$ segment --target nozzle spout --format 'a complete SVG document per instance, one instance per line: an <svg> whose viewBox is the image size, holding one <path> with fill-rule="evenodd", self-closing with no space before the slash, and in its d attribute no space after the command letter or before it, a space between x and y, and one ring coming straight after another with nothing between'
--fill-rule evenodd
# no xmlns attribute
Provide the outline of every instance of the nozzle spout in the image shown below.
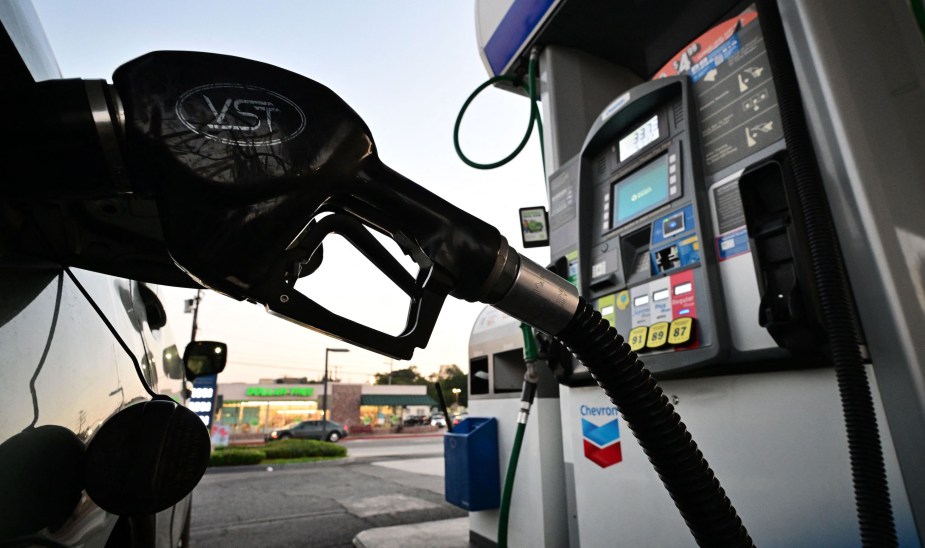
<svg viewBox="0 0 925 548"><path fill-rule="evenodd" d="M550 335L557 335L567 326L579 309L579 295L576 287L552 272L527 258L518 255L519 262L516 274L512 284L501 299L491 304L496 308Z"/></svg>

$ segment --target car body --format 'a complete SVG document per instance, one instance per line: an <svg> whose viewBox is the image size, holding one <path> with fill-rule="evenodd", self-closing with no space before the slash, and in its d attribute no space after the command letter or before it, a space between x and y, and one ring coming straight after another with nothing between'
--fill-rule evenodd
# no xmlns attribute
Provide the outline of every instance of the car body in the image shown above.
<svg viewBox="0 0 925 548"><path fill-rule="evenodd" d="M0 313L0 447L14 443L14 438L33 424L39 428L52 425L69 429L84 444L88 444L103 424L123 408L151 400L135 371L132 361L80 291L58 266L22 257L0 258L0 286L4 295ZM183 366L167 325L152 330L141 293L156 290L134 281L74 269L75 275L141 364L147 383L157 392L184 403L186 393ZM132 544L125 526L116 527L121 518L103 510L84 494L62 526L28 532L64 545L104 546ZM174 546L187 530L191 495L175 506L146 519L154 538L147 541L158 546ZM21 495L6 489L0 497L4 504L22 502ZM0 535L0 542L11 540ZM26 532L17 530L16 537Z"/></svg>
<svg viewBox="0 0 925 548"><path fill-rule="evenodd" d="M430 422L431 426L435 426L439 428L445 428L447 424L446 421L446 417L442 414L436 413L430 416Z"/></svg>
<svg viewBox="0 0 925 548"><path fill-rule="evenodd" d="M453 419L453 426L457 425L461 422L469 417L468 413L462 413L455 415Z"/></svg>
<svg viewBox="0 0 925 548"><path fill-rule="evenodd" d="M349 429L346 425L336 422L328 420L325 426L321 420L310 420L296 423L277 429L272 430L266 437L267 441L287 439L312 439L336 442L348 435Z"/></svg>
<svg viewBox="0 0 925 548"><path fill-rule="evenodd" d="M56 245L61 236L73 238L78 219L60 211L61 232L43 233L30 222L45 196L34 198L25 191L43 182L42 178L4 174L0 188L0 286L0 478L5 487L0 494L0 545L91 546L175 546L188 544L191 494L159 513L123 518L99 507L85 490L85 457L99 430L121 411L152 401L145 386L183 405L190 392L180 354L169 329L157 287L132 279L72 268L75 283L61 264L33 251L42 245ZM6 103L35 93L36 81L62 78L32 6L27 1L0 5L0 95ZM65 135L51 132L24 145L42 151ZM57 454L57 466L36 470L27 457ZM23 128L13 125L9 132L16 134ZM50 152L48 163L60 161ZM70 482L63 497L63 479ZM38 435L55 431L55 437ZM59 441L67 446L64 454Z"/></svg>

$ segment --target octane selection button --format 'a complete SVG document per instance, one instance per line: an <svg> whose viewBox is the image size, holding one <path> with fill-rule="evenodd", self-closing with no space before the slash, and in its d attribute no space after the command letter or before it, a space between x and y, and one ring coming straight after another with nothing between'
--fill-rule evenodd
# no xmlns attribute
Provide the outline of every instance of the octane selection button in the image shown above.
<svg viewBox="0 0 925 548"><path fill-rule="evenodd" d="M659 322L649 327L648 337L645 346L651 349L656 349L662 347L667 343L669 326L668 322Z"/></svg>
<svg viewBox="0 0 925 548"><path fill-rule="evenodd" d="M640 326L632 329L629 334L627 341L630 347L635 353L645 348L648 328L645 326Z"/></svg>
<svg viewBox="0 0 925 548"><path fill-rule="evenodd" d="M693 339L694 330L693 325L694 318L687 316L676 319L672 321L669 329L668 342L673 345L684 345L690 343Z"/></svg>

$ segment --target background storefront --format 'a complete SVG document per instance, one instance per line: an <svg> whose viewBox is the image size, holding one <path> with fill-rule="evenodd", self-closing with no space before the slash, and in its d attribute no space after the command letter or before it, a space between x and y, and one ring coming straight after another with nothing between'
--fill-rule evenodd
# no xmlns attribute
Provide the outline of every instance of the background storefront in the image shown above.
<svg viewBox="0 0 925 548"><path fill-rule="evenodd" d="M414 416L430 415L436 403L426 394L365 394L361 396L360 416L362 424L367 425L381 426L393 424L399 420Z"/></svg>
<svg viewBox="0 0 925 548"><path fill-rule="evenodd" d="M323 399L323 384L281 384L271 379L261 379L259 383L236 383L218 384L219 405L216 420L229 429L232 435L265 434L271 430L306 420L318 420L322 419ZM349 384L333 382L328 384L328 419L351 426L390 426L410 416L429 415L437 404L426 393L426 385L383 385Z"/></svg>

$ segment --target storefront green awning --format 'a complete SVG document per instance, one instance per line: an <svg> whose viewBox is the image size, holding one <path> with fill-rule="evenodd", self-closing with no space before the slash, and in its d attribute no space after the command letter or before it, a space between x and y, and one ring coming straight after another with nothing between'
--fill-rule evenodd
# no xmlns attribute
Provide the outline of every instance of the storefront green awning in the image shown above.
<svg viewBox="0 0 925 548"><path fill-rule="evenodd" d="M361 395L361 405L380 406L406 406L410 405L425 406L437 406L437 403L430 397L426 395Z"/></svg>

